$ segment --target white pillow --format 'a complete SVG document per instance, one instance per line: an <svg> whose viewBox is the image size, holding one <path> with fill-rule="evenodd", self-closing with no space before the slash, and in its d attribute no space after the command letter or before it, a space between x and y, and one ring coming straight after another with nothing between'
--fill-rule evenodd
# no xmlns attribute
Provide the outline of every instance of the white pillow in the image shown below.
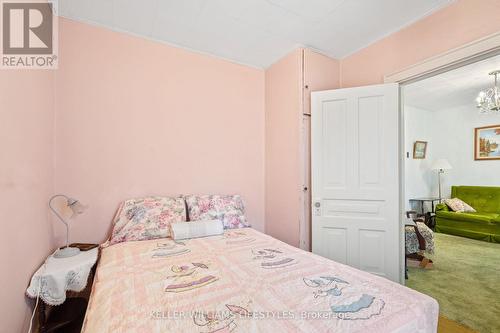
<svg viewBox="0 0 500 333"><path fill-rule="evenodd" d="M203 220L205 221L182 222L171 223L172 239L177 240L204 237L223 234L224 230L222 221L218 220Z"/></svg>
<svg viewBox="0 0 500 333"><path fill-rule="evenodd" d="M472 207L460 199L456 198L452 198L454 199L446 199L444 200L446 205L450 207L454 212L462 213L463 212L476 212L476 210Z"/></svg>

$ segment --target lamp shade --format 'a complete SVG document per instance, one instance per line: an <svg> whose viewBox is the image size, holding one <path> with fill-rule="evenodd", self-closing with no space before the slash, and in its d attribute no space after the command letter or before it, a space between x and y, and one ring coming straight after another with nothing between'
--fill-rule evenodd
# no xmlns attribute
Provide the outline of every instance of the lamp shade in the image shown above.
<svg viewBox="0 0 500 333"><path fill-rule="evenodd" d="M53 200L59 197L62 197L66 199L66 206L70 208L72 212L71 218L75 216L83 213L87 207L83 205L77 200L69 197L63 194L58 194L51 197L49 201L49 207L53 212L66 227L66 247L60 248L53 254L54 258L65 258L74 256L80 253L80 250L76 247L69 247L69 223L63 217L52 205Z"/></svg>
<svg viewBox="0 0 500 333"><path fill-rule="evenodd" d="M87 208L88 207L83 205L77 200L72 198L68 198L70 199L67 199L67 203L68 207L72 210L72 216L78 215L83 213Z"/></svg>
<svg viewBox="0 0 500 333"><path fill-rule="evenodd" d="M434 161L431 166L431 169L436 170L447 170L452 169L452 167L449 162L445 159L438 159Z"/></svg>

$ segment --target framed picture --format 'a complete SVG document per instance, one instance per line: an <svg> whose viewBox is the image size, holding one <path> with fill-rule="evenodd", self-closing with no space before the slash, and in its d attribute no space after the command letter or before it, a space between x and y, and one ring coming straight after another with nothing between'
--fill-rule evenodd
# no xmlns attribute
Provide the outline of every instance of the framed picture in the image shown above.
<svg viewBox="0 0 500 333"><path fill-rule="evenodd" d="M474 151L475 157L474 155L475 160L500 160L500 125L493 125L495 126L490 126L475 128L475 141L474 143L475 147Z"/></svg>
<svg viewBox="0 0 500 333"><path fill-rule="evenodd" d="M416 141L414 144L413 154L413 158L416 159L425 159L426 155L427 142L423 141Z"/></svg>

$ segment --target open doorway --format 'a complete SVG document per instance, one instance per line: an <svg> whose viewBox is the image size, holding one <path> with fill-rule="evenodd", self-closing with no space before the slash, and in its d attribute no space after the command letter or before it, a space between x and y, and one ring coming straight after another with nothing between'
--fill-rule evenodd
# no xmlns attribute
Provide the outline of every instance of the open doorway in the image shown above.
<svg viewBox="0 0 500 333"><path fill-rule="evenodd" d="M500 273L500 111L481 113L476 100L481 91L487 91L494 87L494 77L487 74L500 69L500 56L495 56L420 81L403 86L404 138L405 155L404 166L405 183L404 192L405 209L410 217L405 227L406 241L407 286L438 299L442 315L480 332L500 332L500 324L497 319L500 308L500 301L496 295ZM410 221L418 221L415 225Z"/></svg>

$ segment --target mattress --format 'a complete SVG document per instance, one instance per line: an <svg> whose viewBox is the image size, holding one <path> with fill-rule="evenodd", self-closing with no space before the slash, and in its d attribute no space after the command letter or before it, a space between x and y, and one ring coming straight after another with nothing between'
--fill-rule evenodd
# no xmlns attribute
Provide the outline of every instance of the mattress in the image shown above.
<svg viewBox="0 0 500 333"><path fill-rule="evenodd" d="M293 247L250 228L227 231L222 235L183 241L168 239L120 243L103 249L96 273L82 332L331 332L437 332L438 303L430 297L385 279Z"/></svg>

